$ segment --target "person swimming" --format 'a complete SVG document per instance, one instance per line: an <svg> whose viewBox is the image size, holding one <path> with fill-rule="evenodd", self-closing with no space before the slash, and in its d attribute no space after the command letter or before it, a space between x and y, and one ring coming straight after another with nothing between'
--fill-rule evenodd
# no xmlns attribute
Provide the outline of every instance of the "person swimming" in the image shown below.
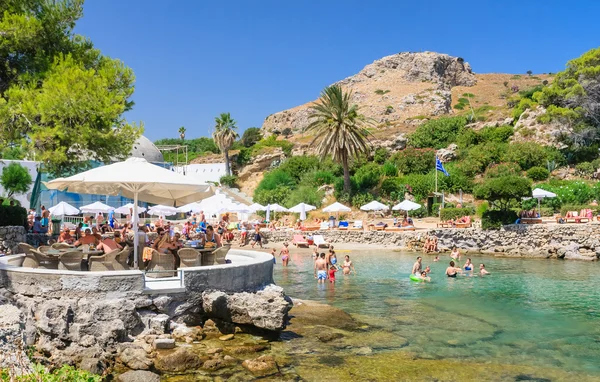
<svg viewBox="0 0 600 382"><path fill-rule="evenodd" d="M461 268L456 268L455 265L454 261L450 261L449 266L446 270L446 273L447 277L453 277L453 278L457 277L457 274L460 269Z"/></svg>
<svg viewBox="0 0 600 382"><path fill-rule="evenodd" d="M470 258L468 258L463 268L464 268L465 271L473 271L473 265Z"/></svg>
<svg viewBox="0 0 600 382"><path fill-rule="evenodd" d="M424 271L422 272L421 273L420 278L424 281L429 281L431 280L430 277L428 277L426 272Z"/></svg>
<svg viewBox="0 0 600 382"><path fill-rule="evenodd" d="M479 272L481 276L488 275L491 273L489 272L485 269L485 264L481 263L483 264L480 264L479 269L480 267L480 272Z"/></svg>

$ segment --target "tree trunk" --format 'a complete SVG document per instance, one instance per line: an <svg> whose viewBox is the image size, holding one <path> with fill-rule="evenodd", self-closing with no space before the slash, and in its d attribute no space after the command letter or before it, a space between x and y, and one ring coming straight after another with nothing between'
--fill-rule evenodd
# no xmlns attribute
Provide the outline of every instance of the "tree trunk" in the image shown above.
<svg viewBox="0 0 600 382"><path fill-rule="evenodd" d="M342 163L344 175L344 191L350 194L351 190L350 176L349 169L348 158L347 154L344 154L342 159Z"/></svg>
<svg viewBox="0 0 600 382"><path fill-rule="evenodd" d="M231 175L230 162L228 151L229 150L224 150L225 163L226 175L230 176Z"/></svg>

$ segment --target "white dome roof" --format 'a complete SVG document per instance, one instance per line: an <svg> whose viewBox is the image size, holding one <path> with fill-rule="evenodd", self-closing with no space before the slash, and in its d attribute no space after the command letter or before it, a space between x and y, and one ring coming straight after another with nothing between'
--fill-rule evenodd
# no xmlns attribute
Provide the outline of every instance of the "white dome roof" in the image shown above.
<svg viewBox="0 0 600 382"><path fill-rule="evenodd" d="M165 162L162 153L158 149L149 139L144 136L141 136L134 142L132 150L129 157L143 158L150 162Z"/></svg>

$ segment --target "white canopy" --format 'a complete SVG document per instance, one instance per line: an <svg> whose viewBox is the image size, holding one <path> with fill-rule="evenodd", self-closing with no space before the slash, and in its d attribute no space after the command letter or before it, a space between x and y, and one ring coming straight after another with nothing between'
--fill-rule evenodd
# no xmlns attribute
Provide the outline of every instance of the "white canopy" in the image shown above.
<svg viewBox="0 0 600 382"><path fill-rule="evenodd" d="M289 212L298 213L302 213L302 211L306 212L317 209L315 208L317 207L307 204L303 203L299 203L299 204L289 209Z"/></svg>
<svg viewBox="0 0 600 382"><path fill-rule="evenodd" d="M421 205L417 203L413 202L409 200L405 200L392 207L392 210L396 210L409 211L416 210L422 207L421 206Z"/></svg>
<svg viewBox="0 0 600 382"><path fill-rule="evenodd" d="M95 168L67 178L60 178L44 183L48 189L57 189L77 193L107 195L120 195L134 199L134 210L133 219L135 228L138 224L138 200L154 203L174 203L178 205L192 202L211 195L213 191L210 185L204 184L195 179L152 164L141 158L130 158L124 161ZM139 235L134 234L134 260L136 269L138 264L138 252Z"/></svg>
<svg viewBox="0 0 600 382"><path fill-rule="evenodd" d="M280 205L275 203L276 204L270 204L266 207L272 212L288 212L290 211L286 208Z"/></svg>
<svg viewBox="0 0 600 382"><path fill-rule="evenodd" d="M254 203L248 207L253 211L266 211L266 207L262 205L257 203Z"/></svg>
<svg viewBox="0 0 600 382"><path fill-rule="evenodd" d="M388 206L381 203L377 201L373 201L369 203L360 207L361 210L366 211L377 211L388 210L389 208Z"/></svg>
<svg viewBox="0 0 600 382"><path fill-rule="evenodd" d="M52 207L48 209L51 214L55 216L76 215L80 213L79 209L63 201Z"/></svg>
<svg viewBox="0 0 600 382"><path fill-rule="evenodd" d="M150 215L161 216L170 216L174 215L178 213L178 209L174 207L162 205L156 205L149 208L148 212Z"/></svg>
<svg viewBox="0 0 600 382"><path fill-rule="evenodd" d="M180 212L187 213L189 212L196 213L198 213L204 210L201 204L197 202L193 202L182 206L176 209Z"/></svg>
<svg viewBox="0 0 600 382"><path fill-rule="evenodd" d="M549 191L544 190L539 188L537 188L533 190L532 194L533 198L541 199L546 198L553 198L557 196L556 194Z"/></svg>
<svg viewBox="0 0 600 382"><path fill-rule="evenodd" d="M124 214L126 215L131 213L131 209L132 211L134 206L133 203L128 203L114 210L115 213ZM146 211L146 208L138 206L137 210L138 214L142 213Z"/></svg>
<svg viewBox="0 0 600 382"><path fill-rule="evenodd" d="M109 213L109 212L114 210L114 208L98 201L91 204L84 206L80 207L80 211L83 213Z"/></svg>
<svg viewBox="0 0 600 382"><path fill-rule="evenodd" d="M321 211L330 213L333 212L350 212L351 210L352 209L338 202L336 202L331 205L327 207L326 207Z"/></svg>

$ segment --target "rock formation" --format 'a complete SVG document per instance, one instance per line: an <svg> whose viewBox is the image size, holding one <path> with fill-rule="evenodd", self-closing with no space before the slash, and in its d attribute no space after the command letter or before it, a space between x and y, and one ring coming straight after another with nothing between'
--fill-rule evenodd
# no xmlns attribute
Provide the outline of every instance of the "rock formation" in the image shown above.
<svg viewBox="0 0 600 382"><path fill-rule="evenodd" d="M336 83L346 89L353 91L353 102L358 104L363 114L374 119L378 123L392 123L418 116L437 116L451 113L451 89L456 86L474 86L477 81L469 65L463 59L433 52L412 53L404 52L382 58L368 65L357 74ZM293 132L300 132L309 124L310 110L310 103L273 114L266 118L262 128L264 134L291 128Z"/></svg>

